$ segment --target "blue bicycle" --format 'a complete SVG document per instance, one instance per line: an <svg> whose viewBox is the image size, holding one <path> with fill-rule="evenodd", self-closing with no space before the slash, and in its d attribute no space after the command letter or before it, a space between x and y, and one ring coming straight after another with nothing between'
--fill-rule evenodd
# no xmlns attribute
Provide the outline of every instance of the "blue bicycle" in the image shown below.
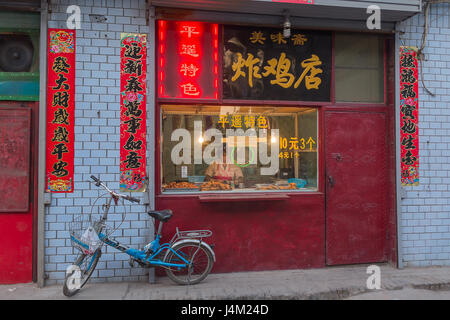
<svg viewBox="0 0 450 320"><path fill-rule="evenodd" d="M167 276L176 283L182 285L191 285L199 283L207 277L211 270L215 261L215 254L211 246L202 240L212 235L212 231L204 230L181 231L177 230L169 243L160 244L161 235L163 226L172 216L172 210L152 211L147 212L151 217L159 221L158 230L154 239L141 250L128 247L109 237L106 231L106 222L113 199L116 205L119 199L124 199L138 204L140 200L127 195L120 194L111 190L95 176L91 176L97 187L103 187L110 195L103 207L102 217L97 221L89 221L91 232L100 243L108 245L131 256L129 262L132 267L136 263L143 267L162 267L166 269ZM78 257L67 273L63 288L64 295L73 297L88 282L101 256L101 246L94 247L79 234L71 231L71 240L73 244L80 252ZM88 229L83 235L89 234Z"/></svg>

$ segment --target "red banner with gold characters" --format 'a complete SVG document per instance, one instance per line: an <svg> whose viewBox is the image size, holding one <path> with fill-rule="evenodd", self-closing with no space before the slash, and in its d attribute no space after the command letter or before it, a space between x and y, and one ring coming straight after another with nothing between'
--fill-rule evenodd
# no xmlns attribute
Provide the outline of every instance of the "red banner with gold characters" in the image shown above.
<svg viewBox="0 0 450 320"><path fill-rule="evenodd" d="M419 100L418 83L419 82L417 53L413 48L407 47L400 47L400 120L401 158L401 182L403 186L415 186L419 185L419 139L418 118Z"/></svg>
<svg viewBox="0 0 450 320"><path fill-rule="evenodd" d="M46 190L49 192L73 192L74 154L74 120L75 98L75 30L67 29L48 29L48 48L47 52L48 62L47 89L47 125L46 156Z"/></svg>
<svg viewBox="0 0 450 320"><path fill-rule="evenodd" d="M146 165L146 76L147 54L146 35L142 34L130 34L122 33L121 38L120 65L120 177L120 191L141 192L145 191Z"/></svg>
<svg viewBox="0 0 450 320"><path fill-rule="evenodd" d="M158 93L160 98L195 99L206 99L217 100L219 97L219 28L218 24L214 24L194 21L172 21L158 20L158 76L159 80Z"/></svg>

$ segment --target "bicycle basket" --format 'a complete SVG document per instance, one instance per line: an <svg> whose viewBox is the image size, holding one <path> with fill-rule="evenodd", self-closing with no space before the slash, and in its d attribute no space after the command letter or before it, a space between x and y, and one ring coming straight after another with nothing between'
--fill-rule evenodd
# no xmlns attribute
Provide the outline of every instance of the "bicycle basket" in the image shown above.
<svg viewBox="0 0 450 320"><path fill-rule="evenodd" d="M71 242L73 247L79 250L85 254L93 254L97 248L101 246L101 242L97 234L94 229L94 222L90 219L92 215L86 214L80 214L75 216L73 221L70 225L70 236Z"/></svg>

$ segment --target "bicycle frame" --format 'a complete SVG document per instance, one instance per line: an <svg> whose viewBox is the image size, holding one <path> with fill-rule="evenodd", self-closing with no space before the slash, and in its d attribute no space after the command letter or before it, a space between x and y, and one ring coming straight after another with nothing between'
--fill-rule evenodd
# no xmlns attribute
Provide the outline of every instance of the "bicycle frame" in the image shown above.
<svg viewBox="0 0 450 320"><path fill-rule="evenodd" d="M132 257L136 260L146 265L151 266L171 267L184 268L188 267L191 263L177 252L171 248L169 243L165 243L160 246L159 243L159 235L156 236L155 240L152 241L152 244L158 245L158 249L148 256L148 254L143 250L135 249L119 243L117 240L108 237L102 233L98 234L100 240L104 243L118 250L127 254ZM165 250L170 250L185 263L178 264L172 263L168 263L154 258Z"/></svg>
<svg viewBox="0 0 450 320"><path fill-rule="evenodd" d="M150 246L153 252L151 255L147 254L144 250L135 249L119 243L116 239L110 238L102 232L106 222L108 213L114 196L111 196L107 201L104 213L101 219L95 227L99 238L103 243L129 255L139 262L147 266L175 267L180 268L187 268L191 263L188 261L176 251L171 248L172 241L169 243L160 244L162 224L161 222L159 226L158 232L155 238L150 244ZM178 264L165 262L154 258L165 250L171 250L176 256L180 258L183 263Z"/></svg>

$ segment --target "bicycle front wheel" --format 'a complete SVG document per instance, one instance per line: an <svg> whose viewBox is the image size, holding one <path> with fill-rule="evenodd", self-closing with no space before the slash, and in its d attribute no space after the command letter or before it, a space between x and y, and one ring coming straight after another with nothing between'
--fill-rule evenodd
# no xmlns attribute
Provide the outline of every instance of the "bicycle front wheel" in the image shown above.
<svg viewBox="0 0 450 320"><path fill-rule="evenodd" d="M167 253L165 261L166 263L181 264L185 263L178 255L189 261L190 265L184 268L170 267L166 269L166 273L169 278L177 284L184 285L196 284L205 279L212 269L214 261L212 254L206 246L195 241L191 241L178 244L171 248L178 254L171 251Z"/></svg>
<svg viewBox="0 0 450 320"><path fill-rule="evenodd" d="M101 249L97 249L93 255L80 254L80 255L74 263L74 266L78 267L80 272L80 277L79 281L77 285L70 284L69 282L73 281L73 277L76 270L72 270L72 273L66 275L64 284L63 289L63 294L69 297L74 295L79 292L79 291L87 282L91 276L96 267L101 255Z"/></svg>

